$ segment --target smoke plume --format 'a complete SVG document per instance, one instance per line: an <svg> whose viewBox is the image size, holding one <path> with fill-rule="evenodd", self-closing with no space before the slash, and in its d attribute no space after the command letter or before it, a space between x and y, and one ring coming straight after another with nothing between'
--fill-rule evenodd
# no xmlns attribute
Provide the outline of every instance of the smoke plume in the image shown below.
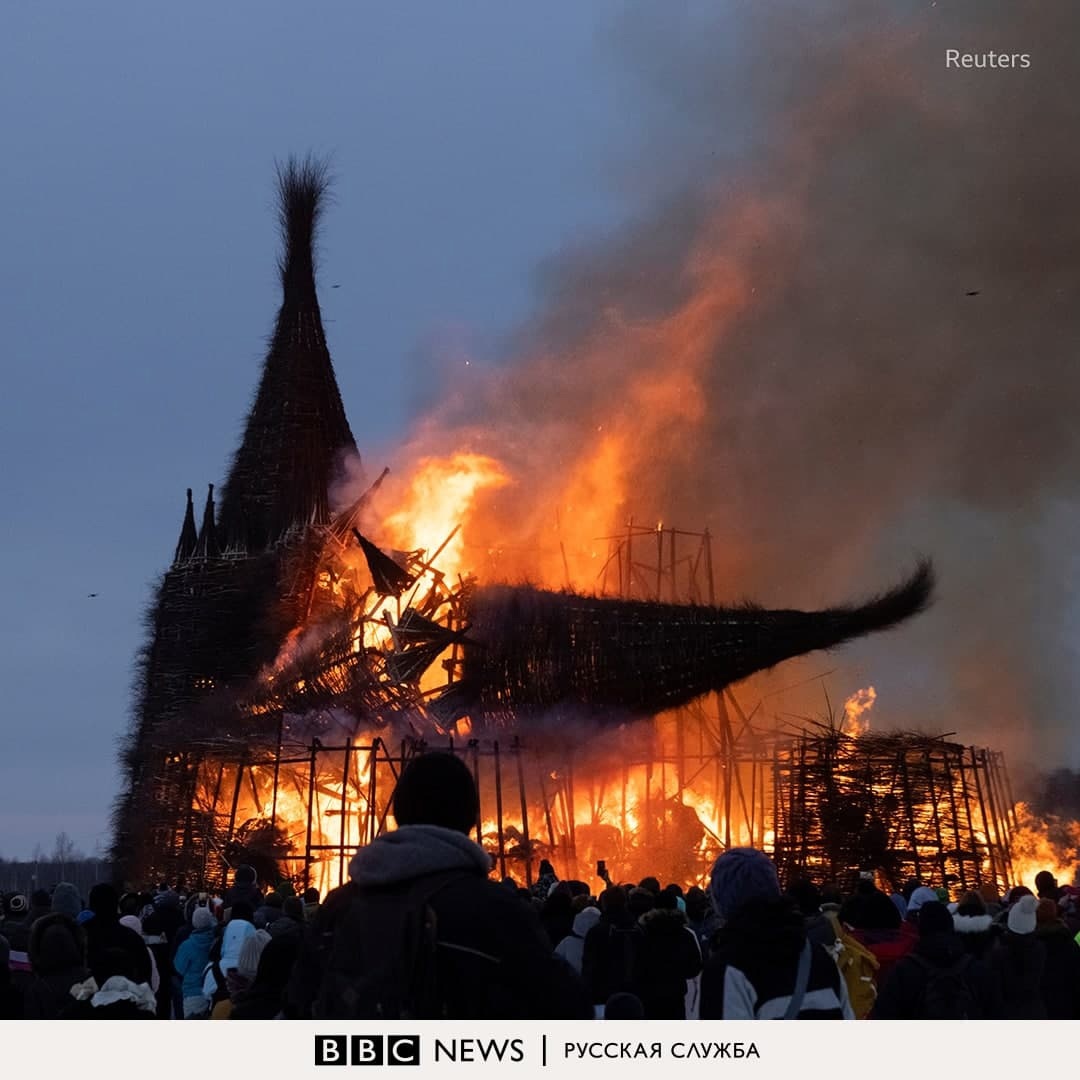
<svg viewBox="0 0 1080 1080"><path fill-rule="evenodd" d="M481 575L590 588L607 550L602 539L634 520L712 531L718 600L752 599L766 606L815 608L891 584L923 553L936 560L941 588L933 611L889 636L789 665L744 691L749 701L827 670L834 701L872 681L878 690L874 726L920 728L1006 749L1013 759L1080 764L1080 741L1069 727L1077 689L1074 641L1080 367L1073 354L1080 332L1078 61L1080 9L1066 4L882 2L863 5L738 4L624 17L609 30L628 77L651 96L636 168L646 206L618 233L549 261L538 275L538 312L483 380L447 391L391 465L465 449L500 461L512 482L485 494L467 532ZM1028 68L947 69L948 49L1030 55ZM820 684L765 699L772 711L822 710Z"/></svg>

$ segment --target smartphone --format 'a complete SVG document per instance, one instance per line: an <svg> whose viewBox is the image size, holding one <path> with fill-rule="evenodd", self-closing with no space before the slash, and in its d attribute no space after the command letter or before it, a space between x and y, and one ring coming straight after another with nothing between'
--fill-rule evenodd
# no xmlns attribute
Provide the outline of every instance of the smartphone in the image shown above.
<svg viewBox="0 0 1080 1080"><path fill-rule="evenodd" d="M599 860L596 865L596 873L598 877L602 879L606 877L607 871L605 860Z"/></svg>

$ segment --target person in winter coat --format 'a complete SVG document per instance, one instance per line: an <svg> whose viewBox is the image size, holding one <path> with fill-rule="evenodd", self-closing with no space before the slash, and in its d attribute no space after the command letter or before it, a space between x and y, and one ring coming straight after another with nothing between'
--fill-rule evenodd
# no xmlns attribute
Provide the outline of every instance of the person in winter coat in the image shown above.
<svg viewBox="0 0 1080 1080"><path fill-rule="evenodd" d="M276 892L268 893L254 913L253 922L257 929L266 929L272 923L282 916L284 898Z"/></svg>
<svg viewBox="0 0 1080 1080"><path fill-rule="evenodd" d="M622 992L634 993L642 931L636 917L630 910L627 890L620 886L609 886L599 897L601 917L593 928L586 934L582 955L582 974L590 999L596 1008L601 1008L615 994Z"/></svg>
<svg viewBox="0 0 1080 1080"><path fill-rule="evenodd" d="M807 940L804 916L780 891L775 865L767 855L753 848L731 848L716 859L708 886L713 907L725 923L716 935L701 978L700 1019L782 1019L793 1007L796 1019L850 1019L854 1018L843 977L828 950ZM801 1001L797 984L801 963L808 963Z"/></svg>
<svg viewBox="0 0 1080 1080"><path fill-rule="evenodd" d="M155 995L147 983L139 981L131 951L123 947L105 947L98 958L98 970L104 977L100 983L92 976L84 982L75 984L70 991L71 1001L61 1014L60 1019L93 1020L114 1020L155 1019L156 1007Z"/></svg>
<svg viewBox="0 0 1080 1080"><path fill-rule="evenodd" d="M149 953L140 935L119 922L119 898L115 889L107 883L100 883L92 887L89 898L89 909L94 915L82 924L86 934L88 966L98 985L102 985L109 976L105 970L103 959L106 951L112 949L126 951L130 956L132 977L136 983L149 985L151 978L151 967Z"/></svg>
<svg viewBox="0 0 1080 1080"><path fill-rule="evenodd" d="M6 939L8 944L8 966L11 984L22 994L31 976L28 948L31 927L29 900L24 894L11 893L4 896L0 905L3 915L0 921L0 935Z"/></svg>
<svg viewBox="0 0 1080 1080"><path fill-rule="evenodd" d="M173 963L175 971L181 981L182 1019L205 1019L209 1012L210 1000L204 991L204 974L215 935L216 921L209 907L195 907L192 914L192 930L177 950Z"/></svg>
<svg viewBox="0 0 1080 1080"><path fill-rule="evenodd" d="M1045 1019L1047 1014L1042 995L1042 989L1046 960L1046 950L1044 944L1035 934L1037 923L1037 899L1028 892L1010 906L1007 918L1007 930L988 955L988 961L997 978L1002 998L1003 1019Z"/></svg>
<svg viewBox="0 0 1080 1080"><path fill-rule="evenodd" d="M331 892L310 925L291 985L290 1015L323 1018L410 1015L418 1019L588 1019L592 1014L579 979L554 954L535 913L489 876L493 859L468 837L477 820L478 796L473 776L460 758L448 753L425 753L414 758L403 771L393 795L393 811L398 827L360 849L350 864L350 883Z"/></svg>
<svg viewBox="0 0 1080 1080"><path fill-rule="evenodd" d="M801 912L806 922L807 935L810 940L831 949L835 946L837 935L832 920L821 911L821 895L819 890L810 880L803 878L792 882L788 888L786 894Z"/></svg>
<svg viewBox="0 0 1080 1080"><path fill-rule="evenodd" d="M968 892L961 897L953 917L954 928L962 940L965 951L977 956L985 956L999 935L993 920L981 895L976 892Z"/></svg>
<svg viewBox="0 0 1080 1080"><path fill-rule="evenodd" d="M235 1003L243 997L255 981L262 952L272 939L266 929L261 929L246 938L240 952L236 966L230 968L226 978L228 994L214 1005L210 1018L214 1020L230 1019Z"/></svg>
<svg viewBox="0 0 1080 1080"><path fill-rule="evenodd" d="M230 972L238 968L241 951L246 941L257 932L253 923L254 911L245 901L235 901L229 910L230 914L219 939L211 947L210 966L206 973L204 983L204 992L215 1004L229 995L228 977Z"/></svg>
<svg viewBox="0 0 1080 1080"><path fill-rule="evenodd" d="M299 940L296 936L283 935L270 940L262 950L254 978L249 988L235 995L229 1019L234 1020L271 1020L281 1016L285 1005L285 993L298 952Z"/></svg>
<svg viewBox="0 0 1080 1080"><path fill-rule="evenodd" d="M941 902L927 900L919 904L918 923L919 939L912 952L898 961L886 979L879 986L878 995L868 1018L887 1020L937 1019L998 1019L1001 1014L1001 1003L995 979L981 959L967 952L953 925L953 917Z"/></svg>
<svg viewBox="0 0 1080 1080"><path fill-rule="evenodd" d="M870 882L860 882L861 891L842 907L840 917L858 943L870 952L878 963L874 977L875 987L880 989L899 960L910 953L918 941L919 935L916 923L903 918L893 900Z"/></svg>
<svg viewBox="0 0 1080 1080"><path fill-rule="evenodd" d="M657 895L655 906L639 918L642 934L636 975L637 995L643 1003L646 1019L686 1019L687 983L702 971L702 954L695 935L688 927L685 915L678 911L675 894L661 892Z"/></svg>
<svg viewBox="0 0 1080 1080"><path fill-rule="evenodd" d="M1035 937L1042 943L1045 953L1045 962L1041 987L1047 1019L1064 1020L1080 1020L1080 947L1059 914L1058 904L1051 898L1040 900L1037 908Z"/></svg>
<svg viewBox="0 0 1080 1080"><path fill-rule="evenodd" d="M303 903L298 897L290 896L285 898L278 918L268 924L266 928L271 938L288 937L298 944L303 931L304 919Z"/></svg>
<svg viewBox="0 0 1080 1080"><path fill-rule="evenodd" d="M54 888L51 899L51 912L65 915L74 921L83 908L80 892L76 886L67 882L60 882Z"/></svg>
<svg viewBox="0 0 1080 1080"><path fill-rule="evenodd" d="M233 885L224 893L224 904L227 912L236 903L244 903L248 905L252 913L258 910L262 905L264 897L262 891L258 888L256 871L250 866L245 864L237 867L235 872Z"/></svg>
<svg viewBox="0 0 1080 1080"><path fill-rule="evenodd" d="M31 930L29 945L29 954L33 977L25 991L25 1018L30 1019L57 1019L69 1004L71 987L86 980L90 975L86 962L86 935L82 928L66 915L59 913L52 913L36 921Z"/></svg>
<svg viewBox="0 0 1080 1080"><path fill-rule="evenodd" d="M0 1020L21 1020L24 1015L24 994L12 984L11 973L9 965L10 947L6 938L0 935Z"/></svg>
<svg viewBox="0 0 1080 1080"><path fill-rule="evenodd" d="M145 945L150 965L150 975L149 984L156 995L160 987L160 976L155 957L149 945ZM139 935L145 941L141 919L135 915L125 915L120 918L120 924L129 928Z"/></svg>
<svg viewBox="0 0 1080 1080"><path fill-rule="evenodd" d="M692 886L686 893L685 897L686 913L688 924L697 937L703 957L706 953L708 943L719 928L719 923L704 890L697 886Z"/></svg>
<svg viewBox="0 0 1080 1080"><path fill-rule="evenodd" d="M555 953L568 963L579 976L582 972L585 938L590 929L597 924L601 917L599 907L587 906L574 917L571 934L563 938L555 949Z"/></svg>

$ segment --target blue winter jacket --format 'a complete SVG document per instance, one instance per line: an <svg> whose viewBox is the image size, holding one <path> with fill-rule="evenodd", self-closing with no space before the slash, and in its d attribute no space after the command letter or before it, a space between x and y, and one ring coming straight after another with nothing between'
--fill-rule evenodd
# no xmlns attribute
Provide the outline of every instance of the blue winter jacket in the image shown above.
<svg viewBox="0 0 1080 1080"><path fill-rule="evenodd" d="M214 940L214 927L203 930L192 931L179 947L174 961L175 971L182 978L182 997L197 997L203 993L204 970L209 961L209 953Z"/></svg>

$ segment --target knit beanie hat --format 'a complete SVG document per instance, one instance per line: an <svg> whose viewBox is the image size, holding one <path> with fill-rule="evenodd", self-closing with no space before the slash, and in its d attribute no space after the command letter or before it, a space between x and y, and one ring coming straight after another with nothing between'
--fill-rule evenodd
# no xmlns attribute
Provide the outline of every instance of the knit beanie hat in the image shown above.
<svg viewBox="0 0 1080 1080"><path fill-rule="evenodd" d="M234 876L234 881L236 885L245 884L255 884L257 878L256 871L249 865L243 864L237 867Z"/></svg>
<svg viewBox="0 0 1080 1080"><path fill-rule="evenodd" d="M946 906L937 900L924 902L920 907L918 913L918 925L920 936L924 937L935 934L948 933L954 930L953 918Z"/></svg>
<svg viewBox="0 0 1080 1080"><path fill-rule="evenodd" d="M454 754L443 752L428 752L420 755L412 760L401 775L393 795L393 813L398 825L434 825L452 829L467 835L476 824L478 808L478 799L475 781L467 766Z"/></svg>
<svg viewBox="0 0 1080 1080"><path fill-rule="evenodd" d="M908 902L907 913L909 917L917 913L924 904L932 902L936 903L940 903L937 893L934 889L924 886L919 886L912 894Z"/></svg>
<svg viewBox="0 0 1080 1080"><path fill-rule="evenodd" d="M1036 921L1038 926L1050 925L1060 921L1058 905L1053 900L1045 898L1039 901L1036 911Z"/></svg>
<svg viewBox="0 0 1080 1080"><path fill-rule="evenodd" d="M250 934L242 945L237 962L238 973L249 980L253 980L256 974L262 952L271 939L270 934L264 930L258 930L254 934Z"/></svg>
<svg viewBox="0 0 1080 1080"><path fill-rule="evenodd" d="M17 893L11 893L3 900L3 908L5 916L12 919L17 920L21 919L29 910L29 903L25 895Z"/></svg>
<svg viewBox="0 0 1080 1080"><path fill-rule="evenodd" d="M51 900L51 910L56 913L64 914L71 918L75 919L83 908L79 891L74 884L67 882L60 882L55 887Z"/></svg>
<svg viewBox="0 0 1080 1080"><path fill-rule="evenodd" d="M1036 915L1038 905L1035 897L1028 895L1024 895L1010 909L1008 915L1008 929L1017 934L1029 934L1034 932L1037 920Z"/></svg>
<svg viewBox="0 0 1080 1080"><path fill-rule="evenodd" d="M202 931L210 928L214 926L216 922L215 916L208 907L195 907L192 916L192 927L194 931Z"/></svg>
<svg viewBox="0 0 1080 1080"><path fill-rule="evenodd" d="M715 861L710 878L709 891L714 908L719 916L727 919L738 909L750 901L758 899L775 899L781 896L776 866L768 856L754 848L730 848Z"/></svg>

